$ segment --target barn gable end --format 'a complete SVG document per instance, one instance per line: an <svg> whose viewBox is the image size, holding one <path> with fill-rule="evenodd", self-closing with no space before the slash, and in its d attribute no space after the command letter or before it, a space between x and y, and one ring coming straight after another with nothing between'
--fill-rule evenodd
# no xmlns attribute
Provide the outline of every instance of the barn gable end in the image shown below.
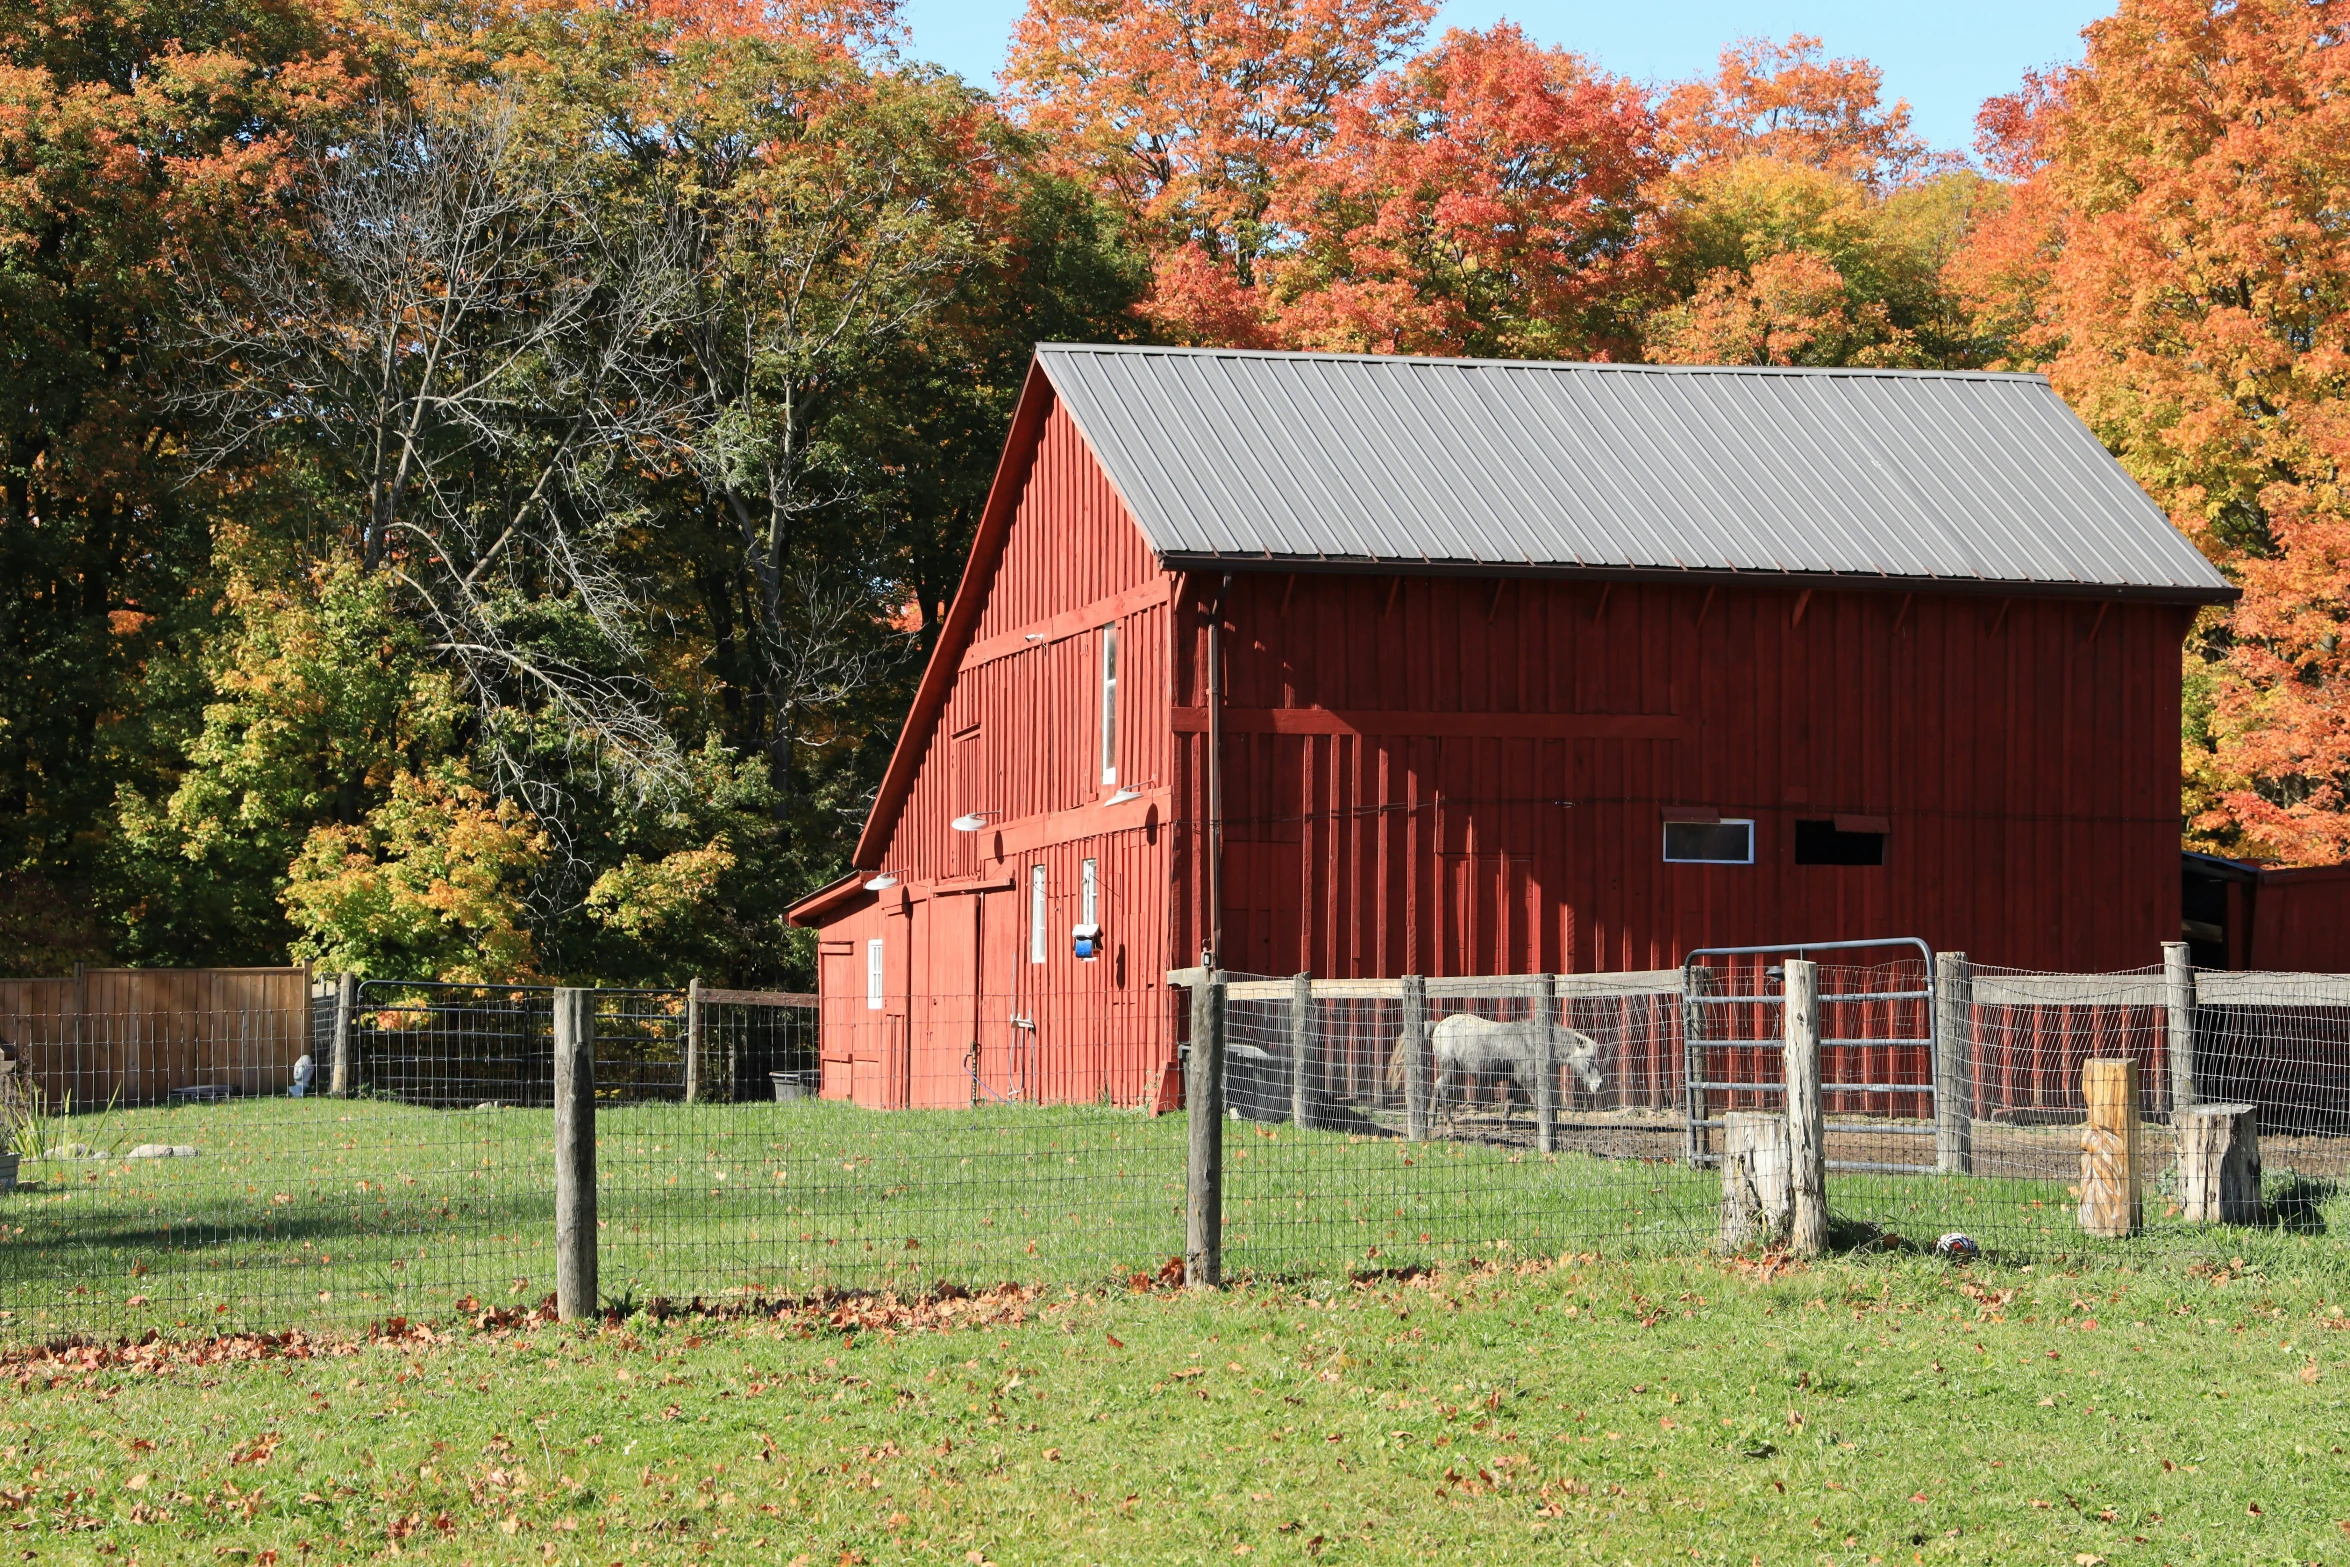
<svg viewBox="0 0 2350 1567"><path fill-rule="evenodd" d="M975 1096L1137 1099L1156 1089L1155 1025L1165 962L1169 757L1166 660L1174 578L1163 571L1083 437L1040 370L1030 375L968 565L854 857L857 871L794 908L794 922L819 928L827 1094L879 1105L966 1104ZM1104 936L1092 956L1078 955L1075 931L1090 909ZM1035 1048L1041 1039L1087 1038L1084 1053Z"/></svg>

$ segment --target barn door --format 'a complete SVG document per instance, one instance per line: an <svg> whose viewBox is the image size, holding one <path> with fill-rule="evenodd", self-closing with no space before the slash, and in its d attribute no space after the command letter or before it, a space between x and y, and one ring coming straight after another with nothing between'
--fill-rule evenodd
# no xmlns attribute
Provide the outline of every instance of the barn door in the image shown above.
<svg viewBox="0 0 2350 1567"><path fill-rule="evenodd" d="M827 939L821 943L819 986L820 1005L819 1060L821 1097L844 1100L851 1096L856 1035L867 1017L865 976L860 967L859 942Z"/></svg>

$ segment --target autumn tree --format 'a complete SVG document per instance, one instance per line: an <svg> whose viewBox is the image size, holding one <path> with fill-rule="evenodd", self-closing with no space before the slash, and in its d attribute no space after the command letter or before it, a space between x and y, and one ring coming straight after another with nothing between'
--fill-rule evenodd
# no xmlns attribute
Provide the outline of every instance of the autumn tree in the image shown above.
<svg viewBox="0 0 2350 1567"><path fill-rule="evenodd" d="M1882 103L1882 70L1864 59L1824 59L1822 39L1797 33L1783 43L1751 37L1722 50L1716 75L1677 85L1666 92L1657 108L1671 152L1685 168L1758 157L1812 167L1883 190L1957 162L1952 155L1935 153L1913 130L1907 100Z"/></svg>
<svg viewBox="0 0 2350 1567"><path fill-rule="evenodd" d="M1049 147L1057 165L1113 199L1136 220L1154 259L1154 286L1146 308L1158 329L1182 341L1247 343L1262 340L1264 265L1286 242L1267 214L1284 179L1320 155L1335 131L1343 101L1414 46L1435 8L1430 0L1248 0L1231 6L1127 0L1032 0L1017 27L1004 78L1014 114Z"/></svg>
<svg viewBox="0 0 2350 1567"><path fill-rule="evenodd" d="M179 638L201 634L216 492L186 485L175 459L190 430L165 396L177 373L164 328L174 311L171 264L209 251L226 235L270 222L287 152L303 128L333 122L363 91L367 52L338 7L304 0L99 0L93 4L24 0L0 9L0 867L38 866L60 884L85 887L120 783L158 781L155 759L185 710L152 707L144 667ZM247 485L241 503L259 509L271 498Z"/></svg>
<svg viewBox="0 0 2350 1567"><path fill-rule="evenodd" d="M1298 239L1272 271L1274 330L1289 347L1543 358L1621 356L1636 345L1621 308L1645 273L1640 236L1644 187L1664 172L1652 118L1638 89L1564 50L1537 47L1517 27L1504 23L1485 33L1460 31L1339 104L1332 137L1316 158L1292 167L1267 215Z"/></svg>
<svg viewBox="0 0 2350 1567"><path fill-rule="evenodd" d="M2002 199L1998 188L1929 148L1911 129L1907 103L1883 104L1880 71L1864 60L1824 58L1819 39L1797 35L1783 44L1750 39L1724 50L1715 76L1668 90L1657 111L1674 167L1656 186L1653 256L1659 282L1646 327L1648 357L1665 362L1802 365L1953 366L1979 362L1984 349L1941 273L1982 212Z"/></svg>
<svg viewBox="0 0 2350 1567"><path fill-rule="evenodd" d="M2350 65L2340 46L2341 4L2298 0L2125 0L2116 14L2087 28L2085 61L1988 106L1982 119L1989 158L2017 180L2013 204L1955 261L1952 273L2013 366L2041 368L2127 468L2244 591L2233 611L2209 615L2190 645L2186 771L2197 842L2302 863L2350 859L2350 508L2339 479L2350 450L2350 234L2339 217L2350 182Z"/></svg>

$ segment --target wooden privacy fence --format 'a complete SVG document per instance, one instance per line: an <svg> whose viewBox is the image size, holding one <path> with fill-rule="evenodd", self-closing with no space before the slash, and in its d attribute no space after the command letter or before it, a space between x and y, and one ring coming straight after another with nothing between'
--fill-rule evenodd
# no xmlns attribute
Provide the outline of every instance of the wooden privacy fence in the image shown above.
<svg viewBox="0 0 2350 1567"><path fill-rule="evenodd" d="M295 1064L312 1047L313 989L308 967L211 969L84 969L69 977L0 980L0 1042L16 1049L22 1073L35 1083L53 1109L131 1105L216 1095L282 1094L293 1080Z"/></svg>

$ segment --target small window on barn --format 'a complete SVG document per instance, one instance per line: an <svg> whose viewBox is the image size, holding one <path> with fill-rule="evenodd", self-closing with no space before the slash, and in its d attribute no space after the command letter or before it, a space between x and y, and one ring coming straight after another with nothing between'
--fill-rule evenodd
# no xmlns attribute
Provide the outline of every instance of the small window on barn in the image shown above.
<svg viewBox="0 0 2350 1567"><path fill-rule="evenodd" d="M1889 824L1881 817L1839 816L1827 819L1797 820L1794 827L1794 862L1800 865L1850 866L1883 866Z"/></svg>
<svg viewBox="0 0 2350 1567"><path fill-rule="evenodd" d="M1116 699L1118 680L1118 629L1114 623L1101 628L1100 764L1103 786L1114 786L1118 780L1116 745L1117 722Z"/></svg>
<svg viewBox="0 0 2350 1567"><path fill-rule="evenodd" d="M1754 825L1752 819L1725 819L1716 821L1669 820L1664 825L1663 859L1671 863L1751 864L1753 860Z"/></svg>
<svg viewBox="0 0 2350 1567"><path fill-rule="evenodd" d="M1081 906L1080 919L1083 924L1090 926L1098 925L1098 883L1097 860L1087 857L1081 864Z"/></svg>
<svg viewBox="0 0 2350 1567"><path fill-rule="evenodd" d="M1030 905L1029 912L1031 931L1029 959L1033 965L1046 962L1048 949L1047 916L1047 867L1038 863L1032 866L1030 872Z"/></svg>
<svg viewBox="0 0 2350 1567"><path fill-rule="evenodd" d="M885 988L884 941L874 937L866 942L866 1005L868 1010L883 1010Z"/></svg>

